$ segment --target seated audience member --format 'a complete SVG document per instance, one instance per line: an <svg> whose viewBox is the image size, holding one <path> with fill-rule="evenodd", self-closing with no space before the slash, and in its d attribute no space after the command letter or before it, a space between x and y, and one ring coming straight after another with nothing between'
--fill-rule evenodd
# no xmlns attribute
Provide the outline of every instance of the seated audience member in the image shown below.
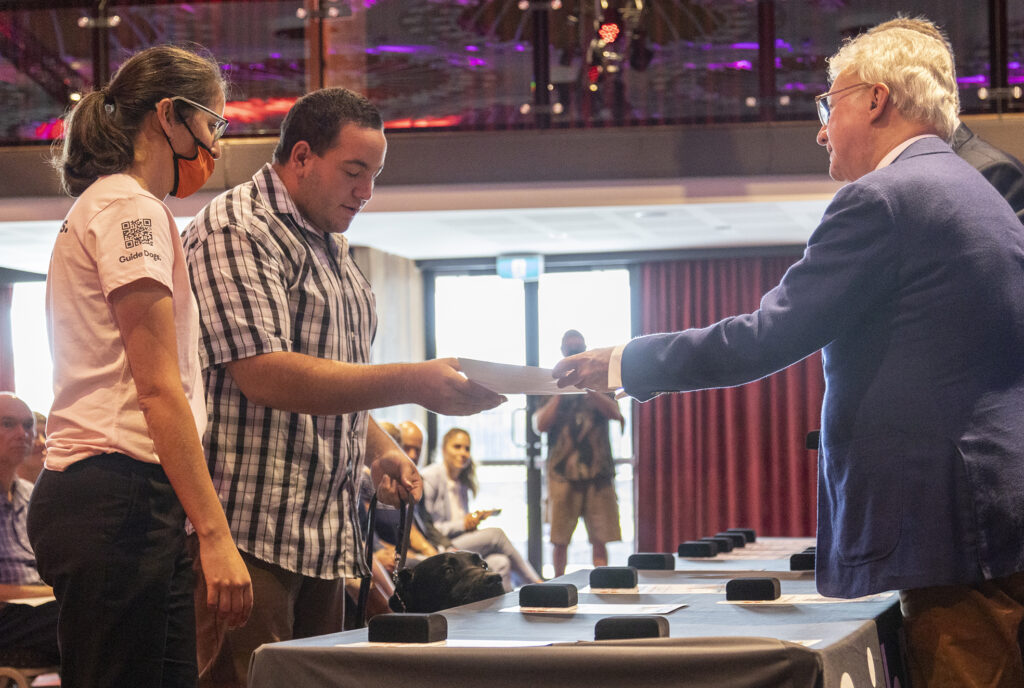
<svg viewBox="0 0 1024 688"><path fill-rule="evenodd" d="M57 603L53 601L36 606L7 602L16 599L53 596L52 588L44 584L39 576L26 531L28 504L32 489L31 483L16 477L17 468L30 453L35 432L35 419L25 402L8 392L0 392L0 521L0 654L24 654L27 663L59 665L57 634Z"/></svg>
<svg viewBox="0 0 1024 688"><path fill-rule="evenodd" d="M29 456L18 466L17 473L18 477L33 484L44 466L46 452L45 445L46 435L45 431L46 417L38 412L33 412L36 426L34 441Z"/></svg>
<svg viewBox="0 0 1024 688"><path fill-rule="evenodd" d="M464 429L454 428L445 433L442 443L443 461L431 464L421 470L424 489L423 503L437 528L451 539L453 548L476 552L484 558L490 568L502 575L506 590L512 590L513 576L519 585L540 582L541 578L532 567L518 552L500 528L479 528L480 522L494 513L493 511L469 511L469 492L477 493L477 484L474 466L470 452L471 444L469 434Z"/></svg>
<svg viewBox="0 0 1024 688"><path fill-rule="evenodd" d="M440 551L445 551L451 548L451 540L443 533L437 529L430 514L424 507L424 500L420 500L414 509L417 526L432 545ZM417 466L421 457L424 437L419 427L413 421L403 421L399 426L401 437L401 447L406 454Z"/></svg>
<svg viewBox="0 0 1024 688"><path fill-rule="evenodd" d="M390 422L386 421L378 421L379 427L394 440L396 444L401 444L401 435L397 426Z"/></svg>
<svg viewBox="0 0 1024 688"><path fill-rule="evenodd" d="M423 434L419 427L411 421L404 421L399 424L400 438L399 443L403 450L412 461L418 465L422 449L423 441Z"/></svg>
<svg viewBox="0 0 1024 688"><path fill-rule="evenodd" d="M374 558L387 572L393 572L396 561L396 545L399 539L400 511L379 505L374 520ZM415 566L421 560L438 553L437 547L424 535L423 531L415 521L416 514L414 509L414 522L411 527L406 563L408 567ZM360 517L363 530L367 529L369 504L373 495L373 491L369 468L364 466L363 477L360 487ZM378 424L398 445L401 441L401 433L395 425L386 421L379 421Z"/></svg>

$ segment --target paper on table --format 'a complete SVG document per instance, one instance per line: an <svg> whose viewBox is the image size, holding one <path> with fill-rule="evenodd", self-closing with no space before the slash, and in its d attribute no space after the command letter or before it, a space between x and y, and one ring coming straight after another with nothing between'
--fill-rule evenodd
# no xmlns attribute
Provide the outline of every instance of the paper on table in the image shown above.
<svg viewBox="0 0 1024 688"><path fill-rule="evenodd" d="M18 604L30 606L40 606L47 603L55 601L55 597L51 595L52 596L45 596L25 598L20 598L7 600L7 602L14 604Z"/></svg>
<svg viewBox="0 0 1024 688"><path fill-rule="evenodd" d="M460 369L469 379L494 392L501 394L524 394L539 395L578 394L584 392L576 387L558 388L555 380L551 375L551 369L495 363L472 359L458 358Z"/></svg>
<svg viewBox="0 0 1024 688"><path fill-rule="evenodd" d="M641 584L634 588L593 588L588 585L579 589L578 593L607 594L720 594L725 595L725 584L676 584L666 583L664 584Z"/></svg>
<svg viewBox="0 0 1024 688"><path fill-rule="evenodd" d="M606 616L617 615L658 614L668 614L689 605L677 602L665 604L579 604L570 608L522 607L518 605L500 609L499 612L563 615L602 615Z"/></svg>
<svg viewBox="0 0 1024 688"><path fill-rule="evenodd" d="M369 642L361 642L335 645L338 647L344 648L367 647L400 647L404 648L415 647L454 647L477 648L508 648L545 646L566 641L550 640L514 640L466 639L450 639L427 643Z"/></svg>
<svg viewBox="0 0 1024 688"><path fill-rule="evenodd" d="M811 604L831 604L854 603L873 602L893 597L896 593L892 591L868 595L858 598L835 598L825 597L815 593L807 593L785 594L773 600L727 600L719 601L719 604L767 606L778 605Z"/></svg>

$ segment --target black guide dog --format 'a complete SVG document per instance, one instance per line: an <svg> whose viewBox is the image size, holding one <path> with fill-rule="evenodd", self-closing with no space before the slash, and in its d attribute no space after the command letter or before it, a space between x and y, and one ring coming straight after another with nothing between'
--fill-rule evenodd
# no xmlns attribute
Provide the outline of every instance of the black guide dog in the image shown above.
<svg viewBox="0 0 1024 688"><path fill-rule="evenodd" d="M388 602L393 611L412 613L430 613L502 595L504 591L501 576L489 570L486 563L477 553L466 551L451 551L437 554L426 559L413 568L399 570L395 586L395 592Z"/></svg>

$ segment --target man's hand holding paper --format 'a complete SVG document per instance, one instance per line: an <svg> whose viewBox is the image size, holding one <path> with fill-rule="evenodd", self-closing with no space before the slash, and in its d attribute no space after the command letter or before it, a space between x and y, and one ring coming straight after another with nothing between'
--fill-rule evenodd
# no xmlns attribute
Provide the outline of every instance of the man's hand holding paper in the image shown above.
<svg viewBox="0 0 1024 688"><path fill-rule="evenodd" d="M499 390L477 383L467 374L465 378L457 372L461 370L461 363L466 359L446 358L433 360L417 364L424 371L418 380L422 388L419 397L423 400L419 403L430 410L443 415L470 415L496 407L507 400Z"/></svg>
<svg viewBox="0 0 1024 688"><path fill-rule="evenodd" d="M558 388L574 386L580 389L602 392L611 392L608 375L609 361L614 347L606 347L589 350L563 359L552 369L552 376L556 379Z"/></svg>

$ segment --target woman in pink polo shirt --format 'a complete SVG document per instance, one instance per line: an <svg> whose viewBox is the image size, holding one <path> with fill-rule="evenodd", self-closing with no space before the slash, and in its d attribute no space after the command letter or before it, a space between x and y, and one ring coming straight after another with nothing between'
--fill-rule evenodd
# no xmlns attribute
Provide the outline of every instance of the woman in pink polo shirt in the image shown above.
<svg viewBox="0 0 1024 688"><path fill-rule="evenodd" d="M207 419L198 356L199 321L178 233L171 213L162 200L169 194L187 196L205 183L220 152L218 140L226 127L224 85L217 62L188 50L159 45L136 54L121 66L108 86L86 95L66 117L63 145L54 162L66 191L77 199L57 233L48 274L47 313L54 368L54 403L48 419L46 461L31 500L28 528L41 576L53 586L60 609L58 629L63 686L194 686L197 680L191 563L185 548L185 516L199 533L201 563L208 585L206 600L230 626L245 623L252 601L250 578L234 544L207 469L200 440Z"/></svg>

